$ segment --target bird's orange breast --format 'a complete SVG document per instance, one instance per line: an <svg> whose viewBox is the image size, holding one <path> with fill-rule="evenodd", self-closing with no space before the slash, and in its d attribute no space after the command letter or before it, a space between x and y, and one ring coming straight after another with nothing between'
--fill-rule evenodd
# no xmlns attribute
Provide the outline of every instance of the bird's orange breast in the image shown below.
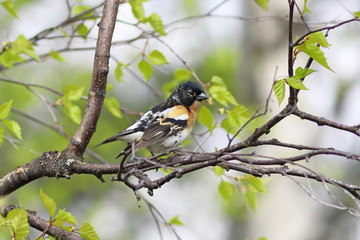
<svg viewBox="0 0 360 240"><path fill-rule="evenodd" d="M199 110L201 103L199 101L195 101L189 108L190 112L189 110L189 115L188 124L191 129L192 129L195 123L198 110Z"/></svg>

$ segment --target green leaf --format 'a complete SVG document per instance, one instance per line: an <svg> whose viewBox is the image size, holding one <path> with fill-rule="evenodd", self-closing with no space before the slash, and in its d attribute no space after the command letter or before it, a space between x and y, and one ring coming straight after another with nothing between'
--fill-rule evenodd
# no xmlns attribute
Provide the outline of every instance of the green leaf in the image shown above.
<svg viewBox="0 0 360 240"><path fill-rule="evenodd" d="M243 194L244 199L246 204L250 205L250 207L254 210L256 210L257 206L257 197L255 192L251 191L250 192L248 188L247 191L244 193Z"/></svg>
<svg viewBox="0 0 360 240"><path fill-rule="evenodd" d="M215 166L214 165L213 170L216 176L220 176L218 177L222 176L225 171L225 169L219 166Z"/></svg>
<svg viewBox="0 0 360 240"><path fill-rule="evenodd" d="M311 13L311 12L308 7L307 4L308 0L304 0L304 8L303 12L310 13Z"/></svg>
<svg viewBox="0 0 360 240"><path fill-rule="evenodd" d="M268 4L269 0L255 0L255 1L262 9L267 10L268 10Z"/></svg>
<svg viewBox="0 0 360 240"><path fill-rule="evenodd" d="M82 113L81 109L78 105L74 104L69 101L65 101L64 104L64 110L65 114L75 123L80 125Z"/></svg>
<svg viewBox="0 0 360 240"><path fill-rule="evenodd" d="M222 121L221 125L224 129L233 134L244 124L249 120L250 116L250 115L246 107L242 105L239 104L229 111L227 113L227 117Z"/></svg>
<svg viewBox="0 0 360 240"><path fill-rule="evenodd" d="M295 77L299 79L305 78L307 76L316 71L308 68L304 68L298 67L295 72Z"/></svg>
<svg viewBox="0 0 360 240"><path fill-rule="evenodd" d="M145 60L144 59L139 62L138 67L140 71L143 75L147 83L149 81L153 73L153 69L152 65Z"/></svg>
<svg viewBox="0 0 360 240"><path fill-rule="evenodd" d="M3 142L4 138L4 133L5 131L3 127L1 125L0 127L0 144Z"/></svg>
<svg viewBox="0 0 360 240"><path fill-rule="evenodd" d="M14 209L9 212L6 218L6 220L11 222L11 230L13 239L18 240L25 240L29 233L30 233L28 219L28 214L26 210L17 208L19 209Z"/></svg>
<svg viewBox="0 0 360 240"><path fill-rule="evenodd" d="M44 193L42 189L40 189L40 196L41 200L43 203L46 209L50 216L50 217L54 217L56 212L57 208L55 201L50 197L46 194Z"/></svg>
<svg viewBox="0 0 360 240"><path fill-rule="evenodd" d="M2 119L6 119L8 116L11 110L11 107L13 100L9 100L9 101L4 103L0 105L0 120Z"/></svg>
<svg viewBox="0 0 360 240"><path fill-rule="evenodd" d="M255 188L258 192L265 193L267 192L264 184L262 180L252 175L248 174L243 178L247 181L247 182Z"/></svg>
<svg viewBox="0 0 360 240"><path fill-rule="evenodd" d="M64 223L67 223L75 225L77 224L77 221L75 217L70 213L64 210L60 209L59 210L56 216L54 217L55 223L56 226L63 227Z"/></svg>
<svg viewBox="0 0 360 240"><path fill-rule="evenodd" d="M304 44L296 47L296 49L301 51L305 53L312 58L321 65L326 68L330 70L331 70L330 66L328 65L327 60L324 55L324 54L317 45L314 45Z"/></svg>
<svg viewBox="0 0 360 240"><path fill-rule="evenodd" d="M168 221L168 224L173 225L184 226L184 223L179 219L179 215L177 215L175 216Z"/></svg>
<svg viewBox="0 0 360 240"><path fill-rule="evenodd" d="M123 64L119 62L117 62L117 65L115 69L115 79L120 82L123 81Z"/></svg>
<svg viewBox="0 0 360 240"><path fill-rule="evenodd" d="M237 102L233 95L229 92L225 83L221 78L217 76L213 76L211 80L211 85L209 89L209 92L212 98L218 102L226 107L228 107L228 103L235 105L237 105Z"/></svg>
<svg viewBox="0 0 360 240"><path fill-rule="evenodd" d="M235 186L233 184L226 181L222 180L219 185L218 189L221 195L224 200L229 200L233 197L235 190Z"/></svg>
<svg viewBox="0 0 360 240"><path fill-rule="evenodd" d="M131 7L133 15L135 16L135 18L141 21L144 19L145 19L145 11L143 6L143 2L147 1L145 0L130 0L129 3Z"/></svg>
<svg viewBox="0 0 360 240"><path fill-rule="evenodd" d="M175 70L174 79L175 79L179 81L181 81L188 80L192 75L191 71L190 71L187 69L180 68Z"/></svg>
<svg viewBox="0 0 360 240"><path fill-rule="evenodd" d="M332 70L328 64L323 52L318 45L322 47L328 47L331 45L327 42L326 38L322 32L317 32L309 35L305 41L301 44L295 47L295 49L296 49L303 52L312 58L324 67L332 71Z"/></svg>
<svg viewBox="0 0 360 240"><path fill-rule="evenodd" d="M100 240L100 239L93 227L90 223L84 222L82 226L79 229L81 237L85 239L86 240Z"/></svg>
<svg viewBox="0 0 360 240"><path fill-rule="evenodd" d="M214 128L214 118L212 113L206 106L202 106L198 114L198 116L197 118L199 122L209 129L210 132L212 132Z"/></svg>
<svg viewBox="0 0 360 240"><path fill-rule="evenodd" d="M286 79L285 80L292 88L304 90L308 90L305 86L303 82L299 79L295 77L291 77Z"/></svg>
<svg viewBox="0 0 360 240"><path fill-rule="evenodd" d="M326 48L331 46L328 42L323 32L317 32L310 34L307 38L307 39L305 43L308 44L319 44L321 46Z"/></svg>
<svg viewBox="0 0 360 240"><path fill-rule="evenodd" d="M149 22L150 24L156 32L163 36L167 35L165 31L164 30L164 26L162 20L158 14L154 13L150 15L144 22Z"/></svg>
<svg viewBox="0 0 360 240"><path fill-rule="evenodd" d="M3 120L3 121L6 126L18 139L22 140L21 128L19 124L15 121L11 120L6 120L7 119Z"/></svg>
<svg viewBox="0 0 360 240"><path fill-rule="evenodd" d="M122 118L122 115L120 109L120 105L118 101L115 97L109 97L105 99L104 104L105 106L109 111L112 115L118 118Z"/></svg>
<svg viewBox="0 0 360 240"><path fill-rule="evenodd" d="M111 84L108 83L106 87L106 91L109 91L113 88Z"/></svg>
<svg viewBox="0 0 360 240"><path fill-rule="evenodd" d="M83 37L84 39L85 37L90 31L89 29L85 24L81 23L77 26L76 31L78 34L78 35Z"/></svg>
<svg viewBox="0 0 360 240"><path fill-rule="evenodd" d="M171 174L169 173L173 172L173 169L171 168L165 168L167 169L163 168L159 168L159 171L165 174L166 175Z"/></svg>
<svg viewBox="0 0 360 240"><path fill-rule="evenodd" d="M58 52L54 50L51 50L49 54L49 56L60 62L66 62L66 59Z"/></svg>
<svg viewBox="0 0 360 240"><path fill-rule="evenodd" d="M285 96L285 79L280 79L282 80L277 80L274 84L273 89L276 97L278 101L279 105L281 104Z"/></svg>
<svg viewBox="0 0 360 240"><path fill-rule="evenodd" d="M354 12L354 15L358 18L360 18L360 11L356 11L358 12Z"/></svg>
<svg viewBox="0 0 360 240"><path fill-rule="evenodd" d="M19 53L23 53L28 56L40 62L41 60L34 50L33 48L33 44L27 39L26 39L24 35L19 35L17 39L13 42L12 50L16 53L19 54Z"/></svg>
<svg viewBox="0 0 360 240"><path fill-rule="evenodd" d="M0 62L3 66L8 68L12 68L14 63L22 62L24 61L24 57L23 59L19 54L21 53L15 51L11 48L7 50L0 55Z"/></svg>
<svg viewBox="0 0 360 240"><path fill-rule="evenodd" d="M4 1L0 3L6 11L12 15L13 16L19 19L15 6L13 2L14 1L9 0L5 0L7 1Z"/></svg>
<svg viewBox="0 0 360 240"><path fill-rule="evenodd" d="M63 98L67 100L73 101L80 100L83 95L84 86L79 86L69 85L71 86L67 86L64 92L64 94Z"/></svg>
<svg viewBox="0 0 360 240"><path fill-rule="evenodd" d="M73 9L73 15L76 16L92 8L90 7L92 6L84 5L76 5ZM87 13L82 16L83 17L87 17L93 15L93 11L91 11Z"/></svg>
<svg viewBox="0 0 360 240"><path fill-rule="evenodd" d="M155 50L151 52L148 56L149 59L151 63L155 64L156 65L160 65L167 64L168 62L164 55L159 51L157 50Z"/></svg>

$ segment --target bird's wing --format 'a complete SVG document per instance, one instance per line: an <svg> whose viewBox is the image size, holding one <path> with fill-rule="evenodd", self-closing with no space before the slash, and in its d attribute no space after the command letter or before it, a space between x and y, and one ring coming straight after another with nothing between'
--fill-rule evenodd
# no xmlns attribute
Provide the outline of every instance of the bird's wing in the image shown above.
<svg viewBox="0 0 360 240"><path fill-rule="evenodd" d="M144 133L141 139L136 145L136 149L140 149L157 143L162 141L169 137L176 135L177 133L185 128L187 124L187 120L179 120L167 118L157 118L156 120L151 123L147 129L145 129Z"/></svg>

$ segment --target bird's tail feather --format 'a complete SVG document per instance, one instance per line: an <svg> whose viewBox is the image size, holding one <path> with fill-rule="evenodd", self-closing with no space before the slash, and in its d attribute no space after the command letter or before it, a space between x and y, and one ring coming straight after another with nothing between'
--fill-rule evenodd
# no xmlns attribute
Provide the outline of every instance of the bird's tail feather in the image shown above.
<svg viewBox="0 0 360 240"><path fill-rule="evenodd" d="M128 129L130 130L125 130L109 138L108 138L102 142L96 145L95 147L97 147L103 144L104 144L118 140L121 140L121 137L126 136L133 133L138 131L138 129Z"/></svg>

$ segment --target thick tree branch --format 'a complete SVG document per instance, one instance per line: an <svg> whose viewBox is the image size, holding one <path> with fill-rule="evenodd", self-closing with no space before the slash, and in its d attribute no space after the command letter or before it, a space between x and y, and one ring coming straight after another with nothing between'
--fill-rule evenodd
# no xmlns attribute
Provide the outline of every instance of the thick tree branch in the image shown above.
<svg viewBox="0 0 360 240"><path fill-rule="evenodd" d="M97 122L100 115L102 106L106 92L107 77L109 70L109 63L111 43L114 29L115 27L117 14L120 0L109 0L105 2L102 17L99 26L99 31L94 61L92 81L87 104L82 120L70 143L67 148L68 151L78 156L82 156L92 136L96 129Z"/></svg>

